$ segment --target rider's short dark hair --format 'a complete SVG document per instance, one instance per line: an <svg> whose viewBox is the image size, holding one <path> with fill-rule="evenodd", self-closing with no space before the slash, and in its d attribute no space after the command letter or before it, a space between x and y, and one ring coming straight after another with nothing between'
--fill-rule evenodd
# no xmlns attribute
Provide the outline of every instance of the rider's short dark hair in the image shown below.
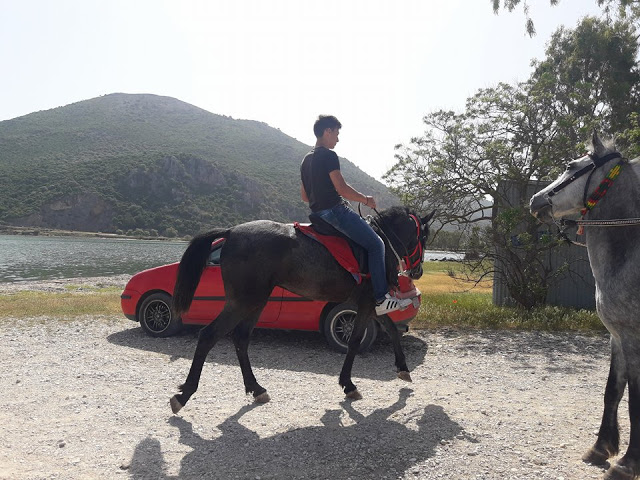
<svg viewBox="0 0 640 480"><path fill-rule="evenodd" d="M327 128L331 129L342 128L342 125L336 117L332 115L319 115L318 119L315 122L313 127L316 138L319 138L323 136L324 132Z"/></svg>

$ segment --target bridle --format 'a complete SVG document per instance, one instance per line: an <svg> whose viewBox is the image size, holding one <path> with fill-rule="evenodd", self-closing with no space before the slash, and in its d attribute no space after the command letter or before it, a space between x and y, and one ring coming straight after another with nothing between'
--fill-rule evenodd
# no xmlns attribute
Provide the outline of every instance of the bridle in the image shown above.
<svg viewBox="0 0 640 480"><path fill-rule="evenodd" d="M584 244L570 240L565 233L566 228L574 226L579 226L577 234L581 236L584 232L584 226L597 226L601 227L612 226L617 226L640 225L640 218L615 219L603 220L585 220L584 218L597 204L605 195L613 183L620 173L624 164L628 163L619 152L613 152L599 158L594 152L588 154L592 161L590 164L582 168L576 172L570 177L561 182L544 195L549 205L552 205L551 198L577 179L587 174L590 174L585 184L583 196L583 206L580 220L575 220L561 219L558 221L554 220L560 229L559 236L565 240L576 245L585 246ZM608 173L597 188L587 197L592 176L595 170L603 166L608 162L617 158L621 159L615 166L610 169Z"/></svg>
<svg viewBox="0 0 640 480"><path fill-rule="evenodd" d="M422 239L423 228L419 219L413 213L408 215L415 223L417 231L416 235L417 239L417 245L410 254L407 247L393 230L389 228L390 231L404 250L405 255L401 257L396 250L384 230L384 225L380 225L376 219L370 219L370 223L376 226L379 234L385 243L393 253L397 260L400 267L405 266L401 273L405 276L407 272L413 271L422 264L424 251ZM380 214L375 208L374 210L383 224L384 222Z"/></svg>
<svg viewBox="0 0 640 480"><path fill-rule="evenodd" d="M414 221L416 225L417 230L416 234L417 240L417 244L413 251L403 258L405 260L405 264L409 270L413 270L415 268L423 262L423 257L424 251L422 239L422 226L418 218L412 214L408 214Z"/></svg>
<svg viewBox="0 0 640 480"><path fill-rule="evenodd" d="M576 172L570 177L559 184L547 193L546 197L550 204L549 199L573 182L586 174L590 174L585 185L583 196L583 205L587 207L587 194L592 176L595 170L603 166L608 162L616 158L622 158L621 154L617 152L613 152L602 157L598 157L595 153L589 153L588 155L592 161L590 164L582 168ZM623 163L622 159L618 164Z"/></svg>

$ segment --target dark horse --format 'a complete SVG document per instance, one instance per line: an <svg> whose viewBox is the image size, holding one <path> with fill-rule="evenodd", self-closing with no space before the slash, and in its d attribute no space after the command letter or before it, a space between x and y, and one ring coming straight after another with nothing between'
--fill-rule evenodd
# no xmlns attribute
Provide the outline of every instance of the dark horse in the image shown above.
<svg viewBox="0 0 640 480"><path fill-rule="evenodd" d="M208 257L212 240L226 238L221 254L220 265L226 296L224 309L215 320L201 330L193 361L186 382L178 388L182 392L170 398L172 410L176 414L197 390L203 366L208 353L220 338L231 332L243 377L246 393L252 393L256 402L270 401L266 389L259 385L252 371L248 355L249 337L274 287L279 286L310 299L337 302L353 301L358 307L345 361L338 381L348 398L362 398L351 380L352 365L370 318L375 315L375 304L370 280L358 285L351 274L344 270L323 246L300 232L291 225L262 220L242 224L229 229L215 230L195 237L186 250L180 263L173 299L173 307L177 315L186 312L190 306ZM393 207L377 215L371 225L386 243L386 263L389 283L396 285L401 256L413 280L422 276L422 254L428 234L428 223L434 212L421 219L404 207ZM392 339L398 376L404 380L411 381L396 326L387 315L376 317Z"/></svg>
<svg viewBox="0 0 640 480"><path fill-rule="evenodd" d="M604 411L598 436L594 446L582 457L585 462L603 465L619 452L619 432L617 418L618 407L627 384L629 389L630 441L626 452L607 472L605 479L630 480L640 475L640 324L637 319L640 309L640 158L628 161L610 145L605 146L594 132L592 143L592 153L569 163L565 172L554 182L531 198L531 212L538 218L547 222L560 222L562 218L582 214L583 218L576 223L585 227L588 254L596 285L596 304L598 315L611 334L611 353L610 370L604 396Z"/></svg>

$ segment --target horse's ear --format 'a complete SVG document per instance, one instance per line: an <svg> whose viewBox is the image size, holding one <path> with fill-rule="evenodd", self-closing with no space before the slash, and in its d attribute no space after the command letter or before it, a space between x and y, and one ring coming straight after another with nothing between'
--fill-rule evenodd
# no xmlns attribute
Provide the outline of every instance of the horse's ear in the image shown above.
<svg viewBox="0 0 640 480"><path fill-rule="evenodd" d="M421 223L424 225L427 225L430 220L432 219L436 212L436 210L433 210L432 212L421 219Z"/></svg>
<svg viewBox="0 0 640 480"><path fill-rule="evenodd" d="M597 154L603 151L605 148L600 138L596 129L594 128L592 136L592 142L593 152Z"/></svg>

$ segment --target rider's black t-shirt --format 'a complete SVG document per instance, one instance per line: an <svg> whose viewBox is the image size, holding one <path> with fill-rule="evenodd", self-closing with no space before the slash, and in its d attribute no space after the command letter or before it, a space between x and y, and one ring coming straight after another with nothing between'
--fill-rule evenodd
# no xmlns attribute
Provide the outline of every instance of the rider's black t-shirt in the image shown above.
<svg viewBox="0 0 640 480"><path fill-rule="evenodd" d="M329 173L335 170L340 170L340 166L339 159L336 153L324 147L316 147L304 157L300 168L302 183L309 199L310 208L314 212L331 208L342 202L342 198L337 192L330 178Z"/></svg>

